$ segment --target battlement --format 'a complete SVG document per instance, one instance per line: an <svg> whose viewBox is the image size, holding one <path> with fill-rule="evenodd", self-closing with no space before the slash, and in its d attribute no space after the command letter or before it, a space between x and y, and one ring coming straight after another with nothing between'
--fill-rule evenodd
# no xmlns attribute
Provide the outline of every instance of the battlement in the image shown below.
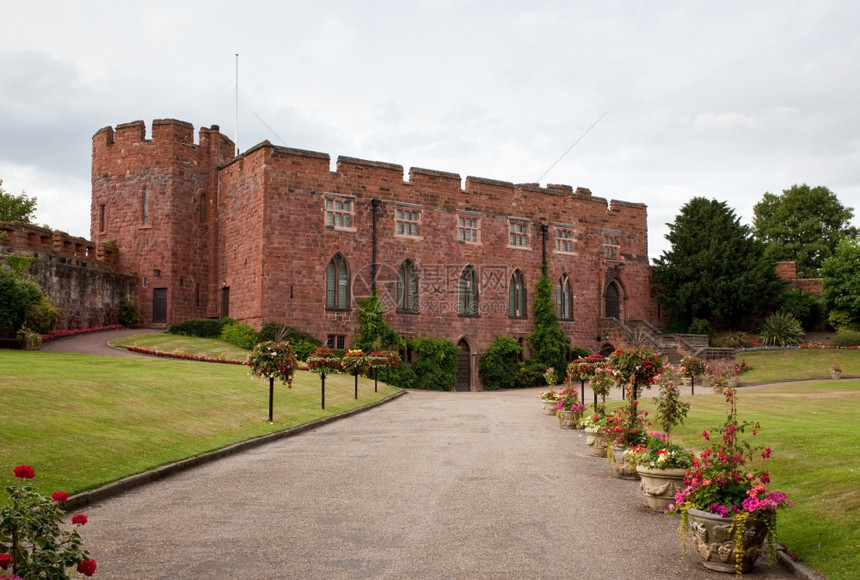
<svg viewBox="0 0 860 580"><path fill-rule="evenodd" d="M97 244L84 238L71 236L65 232L52 230L23 222L0 221L0 246L2 253L31 256L44 261L55 261L66 264L108 271L115 271L117 264L117 249L114 244L104 243Z"/></svg>
<svg viewBox="0 0 860 580"><path fill-rule="evenodd" d="M105 127L96 132L93 138L94 161L97 157L97 153L117 147L121 149L134 146L170 150L180 147L186 147L208 151L214 147L217 158L216 164L225 162L234 156L235 147L233 141L220 133L220 128L217 124L207 128L201 127L198 133L198 140L195 144L194 128L191 123L174 119L157 119L152 122L152 139L146 139L146 124L141 120Z"/></svg>

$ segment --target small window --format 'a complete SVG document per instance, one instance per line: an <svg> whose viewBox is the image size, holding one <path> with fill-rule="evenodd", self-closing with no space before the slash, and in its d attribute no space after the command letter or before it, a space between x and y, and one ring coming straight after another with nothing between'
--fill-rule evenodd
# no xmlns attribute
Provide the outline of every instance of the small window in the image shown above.
<svg viewBox="0 0 860 580"><path fill-rule="evenodd" d="M200 204L199 209L199 223L205 223L206 219L206 215L207 209L206 205L207 203L206 195L201 193L199 201Z"/></svg>
<svg viewBox="0 0 860 580"><path fill-rule="evenodd" d="M470 265L465 268L461 275L459 283L459 314L462 316L478 316L478 296L477 277L474 267Z"/></svg>
<svg viewBox="0 0 860 580"><path fill-rule="evenodd" d="M345 261L340 254L336 254L331 260L328 265L326 275L326 308L333 309L347 309L349 292L348 281L348 273Z"/></svg>
<svg viewBox="0 0 860 580"><path fill-rule="evenodd" d="M333 349L339 349L341 350L345 348L345 335L339 334L327 334L326 345L327 347Z"/></svg>
<svg viewBox="0 0 860 580"><path fill-rule="evenodd" d="M397 282L397 312L418 314L418 283L413 264L409 260L405 260L398 271Z"/></svg>
<svg viewBox="0 0 860 580"><path fill-rule="evenodd" d="M339 229L352 228L354 206L353 201L346 199L325 199L325 226L330 228Z"/></svg>
<svg viewBox="0 0 860 580"><path fill-rule="evenodd" d="M478 234L479 230L479 222L478 218L462 217L458 217L458 241L468 243L478 243L479 238Z"/></svg>
<svg viewBox="0 0 860 580"><path fill-rule="evenodd" d="M572 228L555 227L555 251L559 253L573 253L574 245L574 232Z"/></svg>
<svg viewBox="0 0 860 580"><path fill-rule="evenodd" d="M620 244L620 235L613 233L604 233L604 254L606 259L611 260L616 260L618 259Z"/></svg>
<svg viewBox="0 0 860 580"><path fill-rule="evenodd" d="M567 275L563 275L559 280L557 284L556 295L556 311L558 318L568 320L573 318L573 298L570 279Z"/></svg>
<svg viewBox="0 0 860 580"><path fill-rule="evenodd" d="M148 188L145 187L142 192L141 205L141 225L145 226L149 225L149 193Z"/></svg>
<svg viewBox="0 0 860 580"><path fill-rule="evenodd" d="M106 230L106 207L103 203L99 207L99 232L103 234Z"/></svg>
<svg viewBox="0 0 860 580"><path fill-rule="evenodd" d="M420 211L416 210L404 209L397 208L395 212L395 234L403 236L418 237L420 234Z"/></svg>
<svg viewBox="0 0 860 580"><path fill-rule="evenodd" d="M509 245L513 247L529 247L529 223L525 221L521 221L511 220L509 224Z"/></svg>
<svg viewBox="0 0 860 580"><path fill-rule="evenodd" d="M518 269L512 274L509 285L509 318L527 318L526 303L526 290L523 276L521 271Z"/></svg>

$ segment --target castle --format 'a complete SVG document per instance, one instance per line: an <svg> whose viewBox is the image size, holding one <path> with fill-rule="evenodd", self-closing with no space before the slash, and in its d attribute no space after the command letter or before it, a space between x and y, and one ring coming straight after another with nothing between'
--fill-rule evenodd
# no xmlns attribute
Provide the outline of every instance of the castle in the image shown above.
<svg viewBox="0 0 860 580"><path fill-rule="evenodd" d="M497 336L514 336L525 345L533 327L533 293L545 260L552 281L557 316L571 343L594 351L623 345L630 336L630 325L652 319L645 205L596 197L587 189L561 185L516 184L426 169L410 168L407 180L400 165L339 156L333 172L328 154L282 147L263 142L237 156L233 142L215 126L200 129L196 143L191 124L170 119L153 121L150 140L142 120L102 129L93 136L91 238L97 243L116 242L117 272L137 278L136 301L143 325L163 325L190 318L228 316L259 328L267 322L283 323L308 332L336 348L349 347L358 329L358 301L368 296L374 284L386 309L385 320L404 337L435 336L449 339L461 347L458 389L478 389L477 358Z"/></svg>

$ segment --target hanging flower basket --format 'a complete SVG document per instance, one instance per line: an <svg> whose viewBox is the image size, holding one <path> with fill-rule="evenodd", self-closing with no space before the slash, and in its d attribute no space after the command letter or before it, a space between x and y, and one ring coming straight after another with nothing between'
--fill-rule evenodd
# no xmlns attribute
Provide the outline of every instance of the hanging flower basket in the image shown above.
<svg viewBox="0 0 860 580"><path fill-rule="evenodd" d="M327 347L319 347L312 355L308 357L307 361L309 369L316 374L325 375L343 372L342 359L333 353L331 349Z"/></svg>
<svg viewBox="0 0 860 580"><path fill-rule="evenodd" d="M343 369L348 373L356 376L364 374L369 369L370 365L368 358L360 349L354 349L347 351L342 360Z"/></svg>
<svg viewBox="0 0 860 580"><path fill-rule="evenodd" d="M281 380L285 384L291 389L296 366L296 358L293 349L288 341L279 342L267 341L257 344L248 355L248 364L254 376Z"/></svg>

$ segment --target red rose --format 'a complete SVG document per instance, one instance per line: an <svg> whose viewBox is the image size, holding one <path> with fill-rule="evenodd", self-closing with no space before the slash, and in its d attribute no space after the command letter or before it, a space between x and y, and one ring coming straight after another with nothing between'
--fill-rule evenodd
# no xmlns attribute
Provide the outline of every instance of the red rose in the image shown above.
<svg viewBox="0 0 860 580"><path fill-rule="evenodd" d="M3 553L1 554L0 555L0 567L4 568L4 569L10 565L11 561L11 555L9 554Z"/></svg>
<svg viewBox="0 0 860 580"><path fill-rule="evenodd" d="M68 493L59 491L52 494L52 501L59 503L65 503L68 499Z"/></svg>
<svg viewBox="0 0 860 580"><path fill-rule="evenodd" d="M21 479L33 479L35 475L34 471L32 467L28 465L20 465L15 467L13 471L15 476Z"/></svg>
<svg viewBox="0 0 860 580"><path fill-rule="evenodd" d="M88 519L86 515L82 514L77 514L72 517L71 523L75 525L83 525L87 523Z"/></svg>
<svg viewBox="0 0 860 580"><path fill-rule="evenodd" d="M89 577L93 575L96 571L97 567L96 561L92 559L83 560L77 567L77 571L85 576Z"/></svg>

